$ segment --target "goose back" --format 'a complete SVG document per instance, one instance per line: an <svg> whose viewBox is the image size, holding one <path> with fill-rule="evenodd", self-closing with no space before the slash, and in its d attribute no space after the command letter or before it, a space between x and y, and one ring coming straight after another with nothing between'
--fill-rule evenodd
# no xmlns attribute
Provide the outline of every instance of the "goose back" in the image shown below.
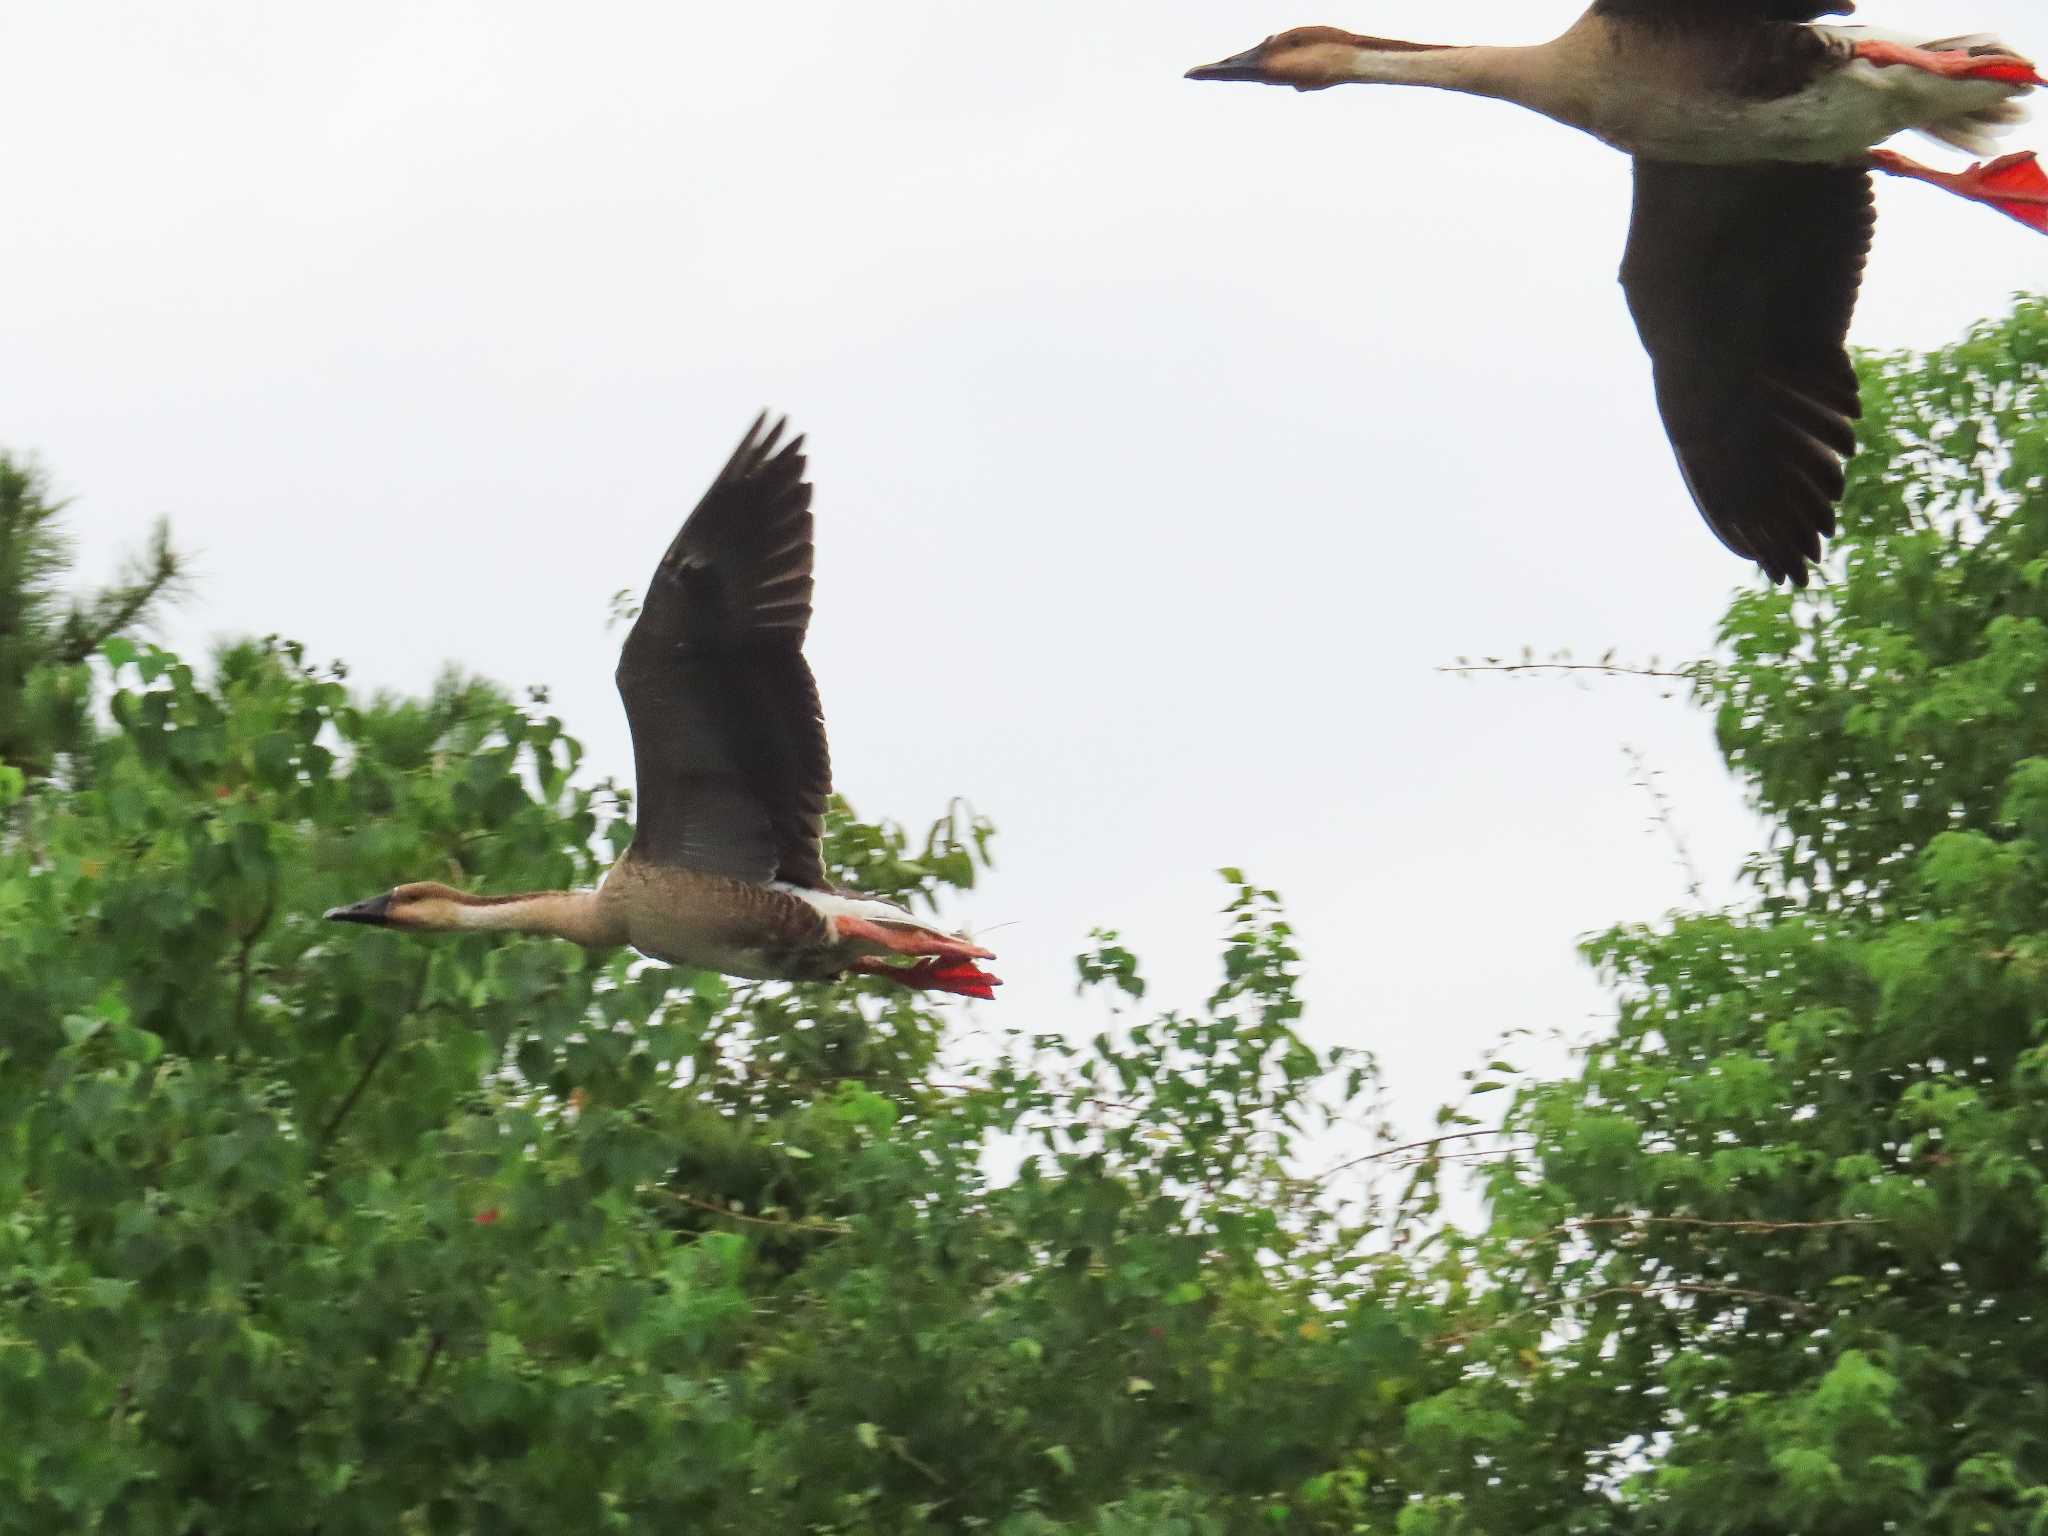
<svg viewBox="0 0 2048 1536"><path fill-rule="evenodd" d="M1726 23L1751 26L1761 22L1805 23L1827 15L1847 15L1855 10L1854 0L1596 0L1589 10L1591 15L1663 25L1702 26Z"/></svg>
<svg viewBox="0 0 2048 1536"><path fill-rule="evenodd" d="M1611 53L1605 67L1632 90L1639 90L1646 79L1678 98L1705 96L1743 102L1775 102L1805 91L1820 75L1848 59L1837 43L1804 23L1830 11L1849 8L1789 0L1776 6L1729 0L1600 0L1589 14L1609 37Z"/></svg>

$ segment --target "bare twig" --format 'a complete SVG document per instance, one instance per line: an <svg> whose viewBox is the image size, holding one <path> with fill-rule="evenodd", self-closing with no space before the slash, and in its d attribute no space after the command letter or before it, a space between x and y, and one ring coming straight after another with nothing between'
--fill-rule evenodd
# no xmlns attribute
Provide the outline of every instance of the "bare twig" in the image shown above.
<svg viewBox="0 0 2048 1536"><path fill-rule="evenodd" d="M1505 1136L1505 1132L1495 1129L1450 1133L1391 1146L1346 1160L1314 1176L1312 1182L1321 1183L1356 1166L1424 1148L1434 1147L1448 1141Z"/></svg>
<svg viewBox="0 0 2048 1536"><path fill-rule="evenodd" d="M1462 661L1435 669L1441 673L1467 676L1485 673L1557 673L1589 673L1609 676L1696 682L1707 673L1711 663L1696 662L1677 669L1615 663L1576 663L1561 661L1538 662L1534 661L1504 662L1490 658L1478 663Z"/></svg>
<svg viewBox="0 0 2048 1536"><path fill-rule="evenodd" d="M1437 1163L1486 1159L1511 1153L1535 1151L1540 1143L1528 1142L1512 1146L1468 1151L1435 1153L1409 1159L1392 1165L1396 1169L1419 1167Z"/></svg>
<svg viewBox="0 0 2048 1536"><path fill-rule="evenodd" d="M1622 749L1633 767L1632 782L1649 796L1653 805L1653 821L1665 832L1686 882L1687 892L1697 906L1707 906L1703 883L1684 836L1678 825L1672 802L1656 782L1657 775L1640 749L1625 743Z"/></svg>

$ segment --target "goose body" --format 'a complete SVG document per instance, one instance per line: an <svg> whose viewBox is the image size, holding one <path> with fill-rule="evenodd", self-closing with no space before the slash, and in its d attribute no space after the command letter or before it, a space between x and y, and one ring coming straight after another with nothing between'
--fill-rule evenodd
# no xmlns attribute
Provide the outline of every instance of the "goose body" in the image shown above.
<svg viewBox="0 0 2048 1536"><path fill-rule="evenodd" d="M830 785L829 753L816 685L801 650L812 610L812 502L800 437L779 447L784 425L757 421L662 557L620 657L616 679L632 731L638 787L634 840L595 889L482 897L424 881L325 914L331 919L418 932L493 931L560 937L596 950L627 946L664 962L757 979L827 981L849 973L872 974L914 987L988 998L999 981L974 964L991 953L888 902L831 889L823 871L822 832Z"/></svg>
<svg viewBox="0 0 2048 1536"><path fill-rule="evenodd" d="M871 924L951 943L954 938L889 901L774 882L764 885L633 859L630 852L611 870L600 890L600 904L618 914L625 942L640 953L671 963L750 979L830 980L863 956L890 952L846 937L841 929Z"/></svg>
<svg viewBox="0 0 2048 1536"><path fill-rule="evenodd" d="M1871 170L1923 179L1976 199L2048 234L2048 178L2032 155L2013 155L1957 173L1936 171L1876 146L1909 129L1981 155L1998 132L2023 118L2022 97L2044 81L2029 62L1989 37L1914 39L1817 20L1852 7L1819 0L1602 0L1552 42L1524 48L1450 47L1367 37L1328 27L1297 28L1230 58L1189 71L1192 79L1251 81L1311 90L1347 83L1414 84L1511 101L1590 135L1635 158L1637 198L1621 275L1626 297L1652 364L1658 405L1689 493L1712 531L1733 551L1757 562L1771 578L1803 585L1834 525L1861 404L1845 341L1874 226Z"/></svg>
<svg viewBox="0 0 2048 1536"><path fill-rule="evenodd" d="M1773 162L1839 164L1851 162L1872 147L1902 133L1935 124L1973 133L1978 120L2014 97L2014 87L1996 81L1944 79L1917 71L1879 68L1850 54L1855 40L1846 29L1814 27L1808 31L1828 46L1813 74L1795 90L1782 96L1754 96L1732 89L1701 92L1678 90L1608 92L1587 130L1619 150L1639 158L1688 164L1733 165ZM1631 52L1639 63L1660 62L1652 39L1639 39ZM1667 65L1675 73L1692 60L1680 49Z"/></svg>

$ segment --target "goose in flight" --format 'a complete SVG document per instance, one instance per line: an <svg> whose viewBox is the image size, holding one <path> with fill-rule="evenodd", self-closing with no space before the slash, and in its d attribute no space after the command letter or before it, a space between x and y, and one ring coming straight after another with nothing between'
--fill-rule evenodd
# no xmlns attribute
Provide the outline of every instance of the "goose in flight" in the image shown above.
<svg viewBox="0 0 2048 1536"><path fill-rule="evenodd" d="M2008 154L1953 173L1932 168L1876 145L1909 128L1977 156L1991 155L1993 134L2025 116L2018 99L2045 81L2030 62L1986 35L1915 41L1816 20L1854 9L1849 0L1598 0L1563 36L1534 47L1460 47L1393 41L1320 26L1285 31L1238 55L1188 71L1189 79L1257 82L1311 90L1349 83L1413 84L1508 100L1596 137L1635 158L1635 201L1620 280L1651 364L1658 407L1690 495L1715 535L1773 579L1803 586L1834 524L1861 403L1845 341L1875 223L1870 171L1920 179L1995 208L2048 234L2048 176L2032 153Z"/></svg>
<svg viewBox="0 0 2048 1536"><path fill-rule="evenodd" d="M406 884L364 902L327 911L327 919L422 933L492 931L562 937L596 950L628 946L662 961L757 979L826 981L851 973L878 976L909 987L990 999L999 980L974 964L993 954L890 903L834 890L825 878L820 841L831 781L827 741L817 687L801 650L813 607L813 516L801 436L779 446L786 423L757 421L662 556L615 675L630 724L638 783L634 839L596 889L479 896L431 882Z"/></svg>

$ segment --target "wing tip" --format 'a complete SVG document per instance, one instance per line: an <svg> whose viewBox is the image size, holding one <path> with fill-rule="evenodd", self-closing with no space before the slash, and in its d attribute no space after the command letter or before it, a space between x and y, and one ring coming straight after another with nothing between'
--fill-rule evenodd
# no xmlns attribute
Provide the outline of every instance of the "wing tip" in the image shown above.
<svg viewBox="0 0 2048 1536"><path fill-rule="evenodd" d="M787 413L776 413L772 407L764 407L757 415L729 460L721 479L741 479L750 477L772 463L780 461L793 462L801 476L807 435L799 432L785 443L781 439L790 426Z"/></svg>

